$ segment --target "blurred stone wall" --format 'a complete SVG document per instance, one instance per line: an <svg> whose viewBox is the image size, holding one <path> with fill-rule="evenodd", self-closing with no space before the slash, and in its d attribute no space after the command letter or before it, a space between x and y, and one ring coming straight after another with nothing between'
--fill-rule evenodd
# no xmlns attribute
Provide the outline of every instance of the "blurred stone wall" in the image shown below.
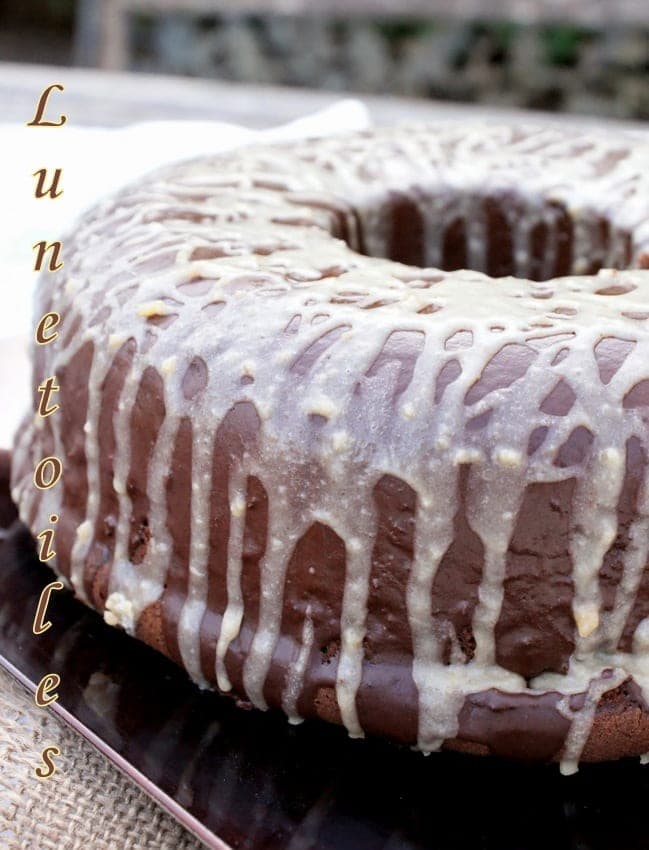
<svg viewBox="0 0 649 850"><path fill-rule="evenodd" d="M605 31L580 27L446 21L370 21L361 19L337 20L284 16L203 18L184 14L170 14L160 18L135 18L131 33L131 54L135 68L212 77L236 81L309 86L366 93L385 93L643 119L649 119L649 27L610 28Z"/></svg>

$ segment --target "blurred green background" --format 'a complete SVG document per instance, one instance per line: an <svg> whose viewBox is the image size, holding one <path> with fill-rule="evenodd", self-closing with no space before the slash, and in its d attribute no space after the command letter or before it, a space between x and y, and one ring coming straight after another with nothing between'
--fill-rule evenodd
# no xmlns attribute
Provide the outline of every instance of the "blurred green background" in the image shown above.
<svg viewBox="0 0 649 850"><path fill-rule="evenodd" d="M303 13L280 13L268 9L268 2L240 4L155 0L144 3L120 1L131 10L117 18L118 3L108 0L33 0L27 3L6 3L0 7L0 60L118 68L248 82L305 86L338 91L399 95L649 120L649 0L634 6L641 14L615 14L620 4L611 0L611 12L604 21L600 15L579 14L579 24L571 23L571 0L566 0L565 17L517 15L516 0L511 0L511 14L460 15L450 0L443 15L444 2L431 3L431 14L422 14L420 2L413 11L406 0L399 4L400 13L372 14L366 1L348 0L346 15L311 3ZM544 0L527 0L525 10L536 3L542 6ZM607 0L592 1L593 10Z"/></svg>

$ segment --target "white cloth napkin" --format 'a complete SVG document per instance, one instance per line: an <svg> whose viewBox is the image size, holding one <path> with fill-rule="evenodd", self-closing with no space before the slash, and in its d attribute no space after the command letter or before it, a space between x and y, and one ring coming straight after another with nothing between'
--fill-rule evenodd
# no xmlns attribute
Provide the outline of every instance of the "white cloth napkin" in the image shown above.
<svg viewBox="0 0 649 850"><path fill-rule="evenodd" d="M33 245L42 239L55 240L82 211L102 196L150 170L172 161L234 148L239 145L268 141L288 140L363 129L370 123L368 110L357 100L344 100L319 112L273 129L260 131L218 122L178 121L149 122L116 129L101 129L75 126L75 115L69 115L67 124L59 129L35 128L12 124L0 124L0 182L4 196L0 204L0 280L2 284L0 307L0 448L9 446L20 418L27 407L30 389L28 343L34 325L31 304L36 275L33 271ZM61 185L64 193L57 199L34 199L34 172L41 168L63 168Z"/></svg>

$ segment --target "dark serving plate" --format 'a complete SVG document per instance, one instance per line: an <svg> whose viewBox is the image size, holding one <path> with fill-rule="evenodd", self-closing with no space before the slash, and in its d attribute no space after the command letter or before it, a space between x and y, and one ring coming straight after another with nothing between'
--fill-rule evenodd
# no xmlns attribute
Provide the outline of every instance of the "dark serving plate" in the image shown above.
<svg viewBox="0 0 649 850"><path fill-rule="evenodd" d="M50 707L210 847L261 850L559 850L648 850L649 769L634 761L584 767L575 777L561 777L556 766L530 766L448 753L428 757L378 740L351 741L341 729L312 721L293 728L278 713L240 710L230 699L197 689L174 664L139 642L110 627L66 592L53 593L47 613L54 626L37 638L32 633L33 617L40 591L53 576L36 558L30 536L16 521L0 543L0 663L32 690L45 673L56 672L61 676L60 699ZM0 494L0 506L7 503L6 492Z"/></svg>

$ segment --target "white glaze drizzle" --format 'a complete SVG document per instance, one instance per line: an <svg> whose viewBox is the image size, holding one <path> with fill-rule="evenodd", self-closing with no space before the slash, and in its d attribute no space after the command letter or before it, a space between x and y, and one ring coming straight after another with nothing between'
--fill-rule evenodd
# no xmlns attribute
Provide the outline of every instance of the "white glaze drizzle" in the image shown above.
<svg viewBox="0 0 649 850"><path fill-rule="evenodd" d="M88 339L94 343L85 444L89 493L82 533L71 552L71 582L84 599L83 566L98 517L100 391L115 352L110 339L134 339L138 349L115 412L115 485L119 506L107 612L132 632L141 613L163 593L171 548L165 497L172 452L183 415L191 415L194 427L188 595L180 616L178 639L183 662L194 679L205 685L200 663L199 628L207 603L209 560L209 495L213 436L235 401L251 400L261 420L259 449L231 472L226 608L217 642L215 669L219 688L231 689L225 655L243 626L244 603L241 587L247 477L254 473L269 495L268 541L260 566L260 616L243 669L244 688L252 704L265 708L264 686L280 635L286 570L295 545L315 521L328 524L345 543L346 559L336 691L339 712L350 734L363 735L356 700L362 682L372 548L377 529L371 491L383 474L407 481L417 495L414 559L406 593L419 707L418 746L428 752L458 733L458 716L467 696L480 690L588 692L582 710L571 712L567 696L559 708L572 720L564 755L569 770L587 741L599 697L631 673L649 696L644 643L636 654L617 650L647 560L648 488L644 480L613 613L604 617L598 582L602 562L617 532L617 506L624 481L624 456L630 436L649 448L642 412L621 409L625 396L649 376L649 336L638 315L649 314L649 272L610 272L537 284L464 272L433 275L357 254L329 235L329 211L343 197L362 221L366 250L379 258L388 252L387 192L416 186L429 263L441 264L445 226L459 216L466 221L470 265L485 267L487 219L476 199L512 190L512 174L521 175L516 212L508 212L516 273L531 272L531 232L540 221L556 232L560 204L570 210L573 226L572 273L584 271L592 257L622 263L627 233L637 263L649 245L649 145L602 135L572 136L554 128L448 127L442 132L415 128L382 131L362 139L335 139L275 149L248 149L224 157L177 166L100 205L80 223L61 281L58 306L93 315L103 295L111 311L103 321L83 329L52 357L52 370L67 363ZM571 542L577 638L568 674L544 674L531 683L497 665L495 630L501 612L507 553L527 485L571 479L577 482ZM473 619L476 653L469 663L455 651L445 664L430 605L432 582L454 535L458 469L471 464L467 520L485 548L484 570ZM131 503L125 484L133 460L129 437L129 414L146 367L154 367L163 378L166 413L152 454L147 488L151 537L143 562L135 567L127 557ZM393 331L418 331L426 340L409 385L393 411L386 384L368 379L360 419L351 398ZM469 404L466 397L491 359L508 344L533 346L538 356L522 380ZM43 428L31 420L17 441L13 494L26 520L35 498L28 471L37 455ZM312 611L308 607L283 692L283 707L294 721L314 642ZM608 386L600 383L592 351L603 336L636 340L636 346ZM579 425L595 436L588 466L560 468L553 463L559 449ZM181 376L194 353L209 363L209 382L198 405L182 399ZM540 405L559 376L570 382L577 402L563 418L541 413ZM289 368L314 343L341 327L343 332L300 379ZM462 369L438 405L432 398L435 376L453 356ZM41 495L33 530L41 529L61 498L57 490ZM144 348L151 317L173 314L178 317ZM530 458L526 446L534 426L548 428L543 446ZM468 419L492 411L490 422L474 437L464 430ZM453 334L471 331L473 344L453 352L445 348ZM547 239L543 272L550 276L556 262L556 239ZM325 421L316 445L307 424L314 415ZM217 318L206 322L202 309L214 302L224 303ZM350 210L342 212L353 245L359 236ZM316 458L319 471L306 488L299 482ZM171 254L170 266L147 268L163 251ZM598 230L602 217L609 223L610 240L603 245ZM299 333L284 333L294 315L302 317ZM618 158L609 170L602 169L606 154ZM213 282L198 293L190 289L203 279ZM614 298L597 292L621 286ZM561 363L553 360L561 347L568 351ZM53 421L56 451L64 452ZM72 272L79 285L63 286Z"/></svg>

